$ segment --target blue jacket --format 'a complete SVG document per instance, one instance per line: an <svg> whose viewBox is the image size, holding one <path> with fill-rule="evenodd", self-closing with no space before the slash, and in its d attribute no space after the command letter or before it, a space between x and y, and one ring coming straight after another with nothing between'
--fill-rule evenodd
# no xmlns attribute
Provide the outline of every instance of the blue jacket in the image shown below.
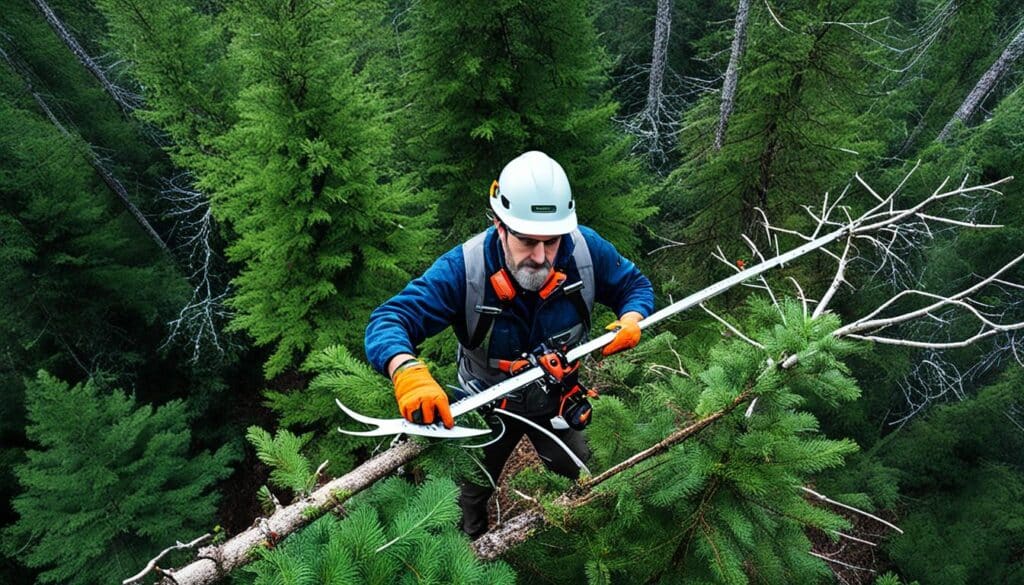
<svg viewBox="0 0 1024 585"><path fill-rule="evenodd" d="M468 345L464 313L466 281L466 271L461 244L444 254L420 277L413 280L399 293L373 310L365 334L365 349L371 365L378 371L386 374L386 365L396 355L402 353L416 354L419 343L452 325L461 344ZM531 350L549 337L579 322L578 311L564 295L549 302L541 301L536 293L518 290L511 306L512 318L499 318L493 322L489 357L509 359ZM614 247L590 228L579 226L587 243L594 266L595 300L609 307L619 316L632 310L647 316L653 312L654 298L652 285L633 263L620 255ZM487 233L484 246L487 275L506 265L496 229L492 226ZM566 236L561 242L554 263L554 268L567 274L569 283L579 279L572 256L573 241Z"/></svg>

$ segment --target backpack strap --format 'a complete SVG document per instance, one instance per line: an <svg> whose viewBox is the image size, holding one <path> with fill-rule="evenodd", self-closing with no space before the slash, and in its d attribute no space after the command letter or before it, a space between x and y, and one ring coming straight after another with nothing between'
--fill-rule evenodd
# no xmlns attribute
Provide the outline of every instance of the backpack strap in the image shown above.
<svg viewBox="0 0 1024 585"><path fill-rule="evenodd" d="M479 334L479 329L489 330L491 322L485 323L486 327L479 327L482 314L476 310L477 306L483 307L488 281L486 274L484 247L487 231L478 234L463 244L462 249L466 272L464 308L465 330L469 347L476 348L483 339ZM482 335L486 336L486 330Z"/></svg>

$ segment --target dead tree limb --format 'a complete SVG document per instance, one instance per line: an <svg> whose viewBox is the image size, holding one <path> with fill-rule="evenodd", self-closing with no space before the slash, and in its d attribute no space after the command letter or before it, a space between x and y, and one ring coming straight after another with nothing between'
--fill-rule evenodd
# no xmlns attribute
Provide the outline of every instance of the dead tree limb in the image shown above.
<svg viewBox="0 0 1024 585"><path fill-rule="evenodd" d="M966 123L981 105L986 96L992 91L1000 79L1009 71L1024 52L1024 25L1019 31L993 65L987 70L961 105L936 138L939 143L947 140L957 123Z"/></svg>
<svg viewBox="0 0 1024 585"><path fill-rule="evenodd" d="M679 122L679 113L682 109L680 96L670 94L666 89L667 79L671 74L668 62L668 56L673 10L673 0L658 0L656 13L653 44L649 68L642 68L638 74L647 72L647 90L643 108L635 114L629 115L622 120L625 131L637 138L633 152L641 152L647 156L651 165L660 170L668 158ZM700 80L690 80L695 85L700 85Z"/></svg>
<svg viewBox="0 0 1024 585"><path fill-rule="evenodd" d="M724 144L725 136L731 114L735 106L735 100L739 74L740 62L745 51L746 41L746 30L749 19L750 5L750 0L739 0L735 18L734 35L731 47L730 59L727 68L723 85L719 119L716 131L714 146L715 150L720 150Z"/></svg>
<svg viewBox="0 0 1024 585"><path fill-rule="evenodd" d="M276 512L268 518L257 519L252 527L221 544L200 548L197 560L179 570L165 571L166 576L159 581L160 585L189 585L212 584L234 569L253 560L253 552L261 546L274 545L279 540L305 526L326 513L338 509L347 498L369 487L379 480L391 474L401 466L411 461L426 448L423 444L408 441L388 449L346 474L327 483L308 496Z"/></svg>
<svg viewBox="0 0 1024 585"><path fill-rule="evenodd" d="M34 90L29 73L17 65L14 61L4 50L0 48L0 54L12 71L22 79L26 90L46 116L62 135L76 144L82 144L83 153L87 161L111 192L118 198L125 209L134 219L155 244L166 254L173 257L167 245L145 216L131 200L126 189L104 165L101 159L85 141L71 133L59 120L48 105L40 93Z"/></svg>
<svg viewBox="0 0 1024 585"><path fill-rule="evenodd" d="M133 585L141 581L143 577L151 571L162 571L157 564L160 560L172 551L190 549L198 545L212 536L209 532L187 543L178 541L176 544L166 548L155 557L137 574L129 578L122 581L122 585Z"/></svg>
<svg viewBox="0 0 1024 585"><path fill-rule="evenodd" d="M647 98L645 108L650 116L656 121L660 118L660 113L662 106L664 78L668 59L668 49L671 30L672 8L672 0L658 0L655 24L655 32L652 53L651 69L649 78ZM656 124L653 131L657 132Z"/></svg>
<svg viewBox="0 0 1024 585"><path fill-rule="evenodd" d="M210 201L206 195L192 187L193 181L189 173L181 173L167 181L161 196L168 209L163 216L175 221L170 235L178 242L176 247L190 271L189 279L194 289L189 300L180 310L177 317L168 322L168 336L161 348L178 340L192 347L192 363L198 362L207 346L219 354L224 354L224 347L219 333L221 324L231 317L223 302L228 294L226 288L217 277L214 265L218 257L214 250L215 227Z"/></svg>
<svg viewBox="0 0 1024 585"><path fill-rule="evenodd" d="M137 107L138 97L132 93L118 87L111 82L104 71L84 49L55 13L44 0L31 0L44 17L49 25L78 60L98 81L103 88L115 102L126 118L130 116Z"/></svg>

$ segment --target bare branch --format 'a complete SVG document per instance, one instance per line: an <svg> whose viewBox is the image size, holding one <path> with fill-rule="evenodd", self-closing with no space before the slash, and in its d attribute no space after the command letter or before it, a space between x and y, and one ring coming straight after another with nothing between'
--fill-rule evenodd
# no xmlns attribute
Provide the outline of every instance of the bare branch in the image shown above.
<svg viewBox="0 0 1024 585"><path fill-rule="evenodd" d="M761 344L746 336L735 327L726 321L721 317L709 309L702 303L699 306L707 313L725 326L735 335L749 344L759 349L763 350L766 348Z"/></svg>
<svg viewBox="0 0 1024 585"><path fill-rule="evenodd" d="M169 553L175 550L183 550L193 548L202 542L212 537L211 533L207 533L187 543L183 543L179 541L174 545L164 549L145 566L144 569L135 575L122 581L122 585L132 585L135 583L140 582L143 577L151 571L158 569L157 564L161 559Z"/></svg>
<svg viewBox="0 0 1024 585"><path fill-rule="evenodd" d="M800 486L801 490L825 502L848 510L868 518L872 519L889 527L901 534L905 532L897 526L875 515L855 507L834 500L824 495L805 486Z"/></svg>
<svg viewBox="0 0 1024 585"><path fill-rule="evenodd" d="M877 572L874 570L856 566L812 551L809 551L808 554L817 558L852 569L873 573Z"/></svg>
<svg viewBox="0 0 1024 585"><path fill-rule="evenodd" d="M204 348L210 347L219 355L225 351L219 334L222 324L230 318L230 313L224 305L228 289L217 280L214 264L219 260L214 248L215 226L209 199L205 194L191 187L192 177L187 173L182 173L167 180L161 195L168 209L164 216L174 221L172 233L180 242L177 248L185 259L190 271L189 279L194 289L190 299L180 311L177 317L168 323L168 336L161 347L165 347L181 337L192 350L191 360L197 363L204 353Z"/></svg>
<svg viewBox="0 0 1024 585"><path fill-rule="evenodd" d="M787 28L779 19L776 15L771 6L768 0L764 0L765 5L769 12L769 13L777 25L784 30L788 32L792 33L793 31Z"/></svg>

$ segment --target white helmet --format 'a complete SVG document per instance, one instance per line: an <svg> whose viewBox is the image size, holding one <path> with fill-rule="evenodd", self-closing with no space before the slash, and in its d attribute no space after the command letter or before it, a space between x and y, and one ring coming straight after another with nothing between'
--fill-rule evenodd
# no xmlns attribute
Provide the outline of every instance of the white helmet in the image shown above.
<svg viewBox="0 0 1024 585"><path fill-rule="evenodd" d="M539 151L529 151L515 158L504 167L497 182L492 184L489 201L491 207L499 220L515 231L523 234L544 236L563 235L573 231L577 226L575 206L568 179L564 170L556 161Z"/></svg>

